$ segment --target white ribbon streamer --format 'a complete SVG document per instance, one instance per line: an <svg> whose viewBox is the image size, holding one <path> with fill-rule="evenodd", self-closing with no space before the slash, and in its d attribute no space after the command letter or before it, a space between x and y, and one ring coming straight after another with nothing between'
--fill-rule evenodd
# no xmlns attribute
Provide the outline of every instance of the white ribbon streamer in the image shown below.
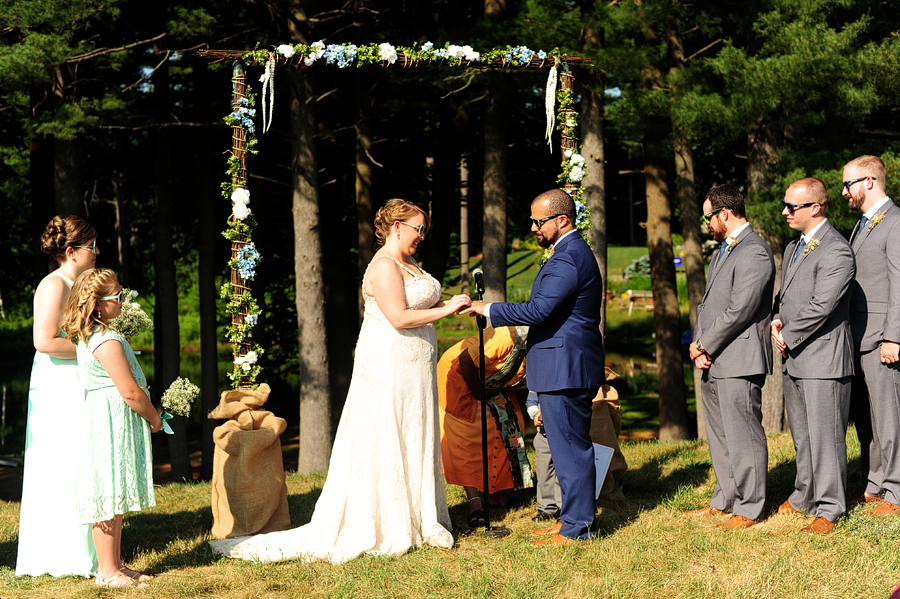
<svg viewBox="0 0 900 599"><path fill-rule="evenodd" d="M261 94L262 98L263 133L267 132L272 123L272 115L274 104L274 80L275 64L274 55L271 53L264 67L264 74L259 78L263 85ZM267 88L268 90L268 111L266 110L267 102Z"/></svg>
<svg viewBox="0 0 900 599"><path fill-rule="evenodd" d="M552 143L552 133L555 123L555 95L558 78L557 66L558 62L558 57L555 63L550 70L546 86L545 99L546 123L545 139L547 140L548 146L551 153L553 152Z"/></svg>

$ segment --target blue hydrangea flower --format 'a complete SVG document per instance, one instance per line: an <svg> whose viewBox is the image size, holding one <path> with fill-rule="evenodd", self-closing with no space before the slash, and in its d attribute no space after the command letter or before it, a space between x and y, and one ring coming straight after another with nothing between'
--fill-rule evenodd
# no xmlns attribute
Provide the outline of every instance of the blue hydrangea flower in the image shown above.
<svg viewBox="0 0 900 599"><path fill-rule="evenodd" d="M421 51L425 52L426 51L433 49L433 43L429 41L422 45Z"/></svg>
<svg viewBox="0 0 900 599"><path fill-rule="evenodd" d="M547 58L547 54L543 50L539 50L537 53L538 58L541 60L543 60Z"/></svg>
<svg viewBox="0 0 900 599"><path fill-rule="evenodd" d="M575 202L576 210L576 224L580 224L586 220L587 216L587 208L585 203L579 200Z"/></svg>
<svg viewBox="0 0 900 599"><path fill-rule="evenodd" d="M255 244L251 242L245 245L238 250L236 258L238 270L241 277L245 280L253 280L255 276L255 268L261 256L255 247Z"/></svg>
<svg viewBox="0 0 900 599"><path fill-rule="evenodd" d="M449 59L450 55L448 51L447 50L443 48L439 48L434 51L435 56L438 58L445 59Z"/></svg>
<svg viewBox="0 0 900 599"><path fill-rule="evenodd" d="M251 326L256 326L256 325L258 321L258 315L254 314L249 314L245 316L245 322Z"/></svg>
<svg viewBox="0 0 900 599"><path fill-rule="evenodd" d="M346 46L331 44L326 47L324 54L327 64L337 64L339 68L345 68L351 65L356 58L357 54L357 46L352 44Z"/></svg>

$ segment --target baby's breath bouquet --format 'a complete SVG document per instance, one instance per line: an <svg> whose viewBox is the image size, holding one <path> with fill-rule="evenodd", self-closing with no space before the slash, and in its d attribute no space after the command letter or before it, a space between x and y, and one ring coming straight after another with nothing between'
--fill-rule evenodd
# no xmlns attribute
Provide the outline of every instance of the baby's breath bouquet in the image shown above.
<svg viewBox="0 0 900 599"><path fill-rule="evenodd" d="M149 315L146 314L140 305L134 300L138 296L138 292L130 289L124 289L124 291L121 314L117 317L109 320L108 325L127 339L131 339L144 332L153 328L153 322Z"/></svg>
<svg viewBox="0 0 900 599"><path fill-rule="evenodd" d="M171 428L166 421L172 418L173 414L188 417L191 409L192 403L200 393L200 389L186 378L178 377L163 394L161 400L162 407L164 411L161 415L163 422L163 431L169 434L173 434Z"/></svg>

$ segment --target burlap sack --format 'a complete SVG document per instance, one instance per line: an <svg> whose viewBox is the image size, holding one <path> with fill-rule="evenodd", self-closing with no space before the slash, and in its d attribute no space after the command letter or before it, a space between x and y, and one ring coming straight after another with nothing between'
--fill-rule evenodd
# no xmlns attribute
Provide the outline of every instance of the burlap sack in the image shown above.
<svg viewBox="0 0 900 599"><path fill-rule="evenodd" d="M621 428L622 411L616 389L607 384L602 386L592 404L592 416L590 434L593 442L614 449L614 454L600 493L600 501L613 501L624 498L621 480L627 469L627 463L618 443L618 438ZM606 372L607 381L617 378L617 374L607 367Z"/></svg>
<svg viewBox="0 0 900 599"><path fill-rule="evenodd" d="M223 539L289 529L291 525L287 501L287 492L279 437L286 430L286 421L258 408L265 403L271 390L267 384L261 384L256 391L242 389L223 392L219 406L208 415L212 419L231 419L214 429L213 435L215 447L212 487L213 539Z"/></svg>

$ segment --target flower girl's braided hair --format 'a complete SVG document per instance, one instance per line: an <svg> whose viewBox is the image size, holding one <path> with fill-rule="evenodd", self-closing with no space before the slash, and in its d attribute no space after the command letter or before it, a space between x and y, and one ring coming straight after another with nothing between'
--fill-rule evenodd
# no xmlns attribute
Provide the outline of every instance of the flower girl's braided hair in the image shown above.
<svg viewBox="0 0 900 599"><path fill-rule="evenodd" d="M60 327L69 339L76 343L79 339L86 344L98 325L102 328L107 328L96 316L96 308L100 297L112 295L118 281L115 271L108 269L89 269L81 274L74 283L64 309Z"/></svg>

